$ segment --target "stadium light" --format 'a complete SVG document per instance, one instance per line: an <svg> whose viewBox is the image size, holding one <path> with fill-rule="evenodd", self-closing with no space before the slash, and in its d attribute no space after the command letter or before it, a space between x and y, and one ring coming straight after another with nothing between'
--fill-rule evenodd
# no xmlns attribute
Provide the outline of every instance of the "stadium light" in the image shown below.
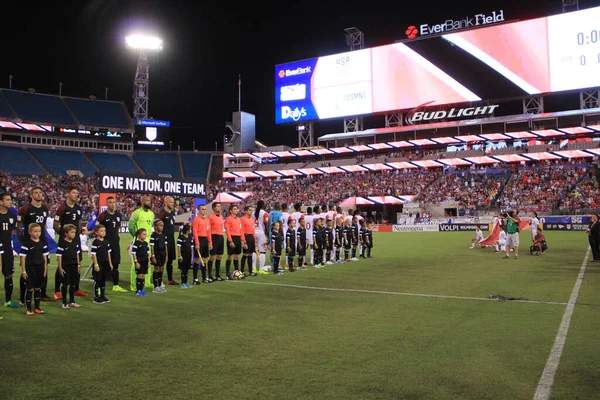
<svg viewBox="0 0 600 400"><path fill-rule="evenodd" d="M133 100L133 119L148 119L149 115L148 111L149 95L149 71L148 52L159 52L163 50L163 40L155 36L146 35L140 34L132 34L125 38L127 47L131 49L139 52L139 55L136 72L134 79Z"/></svg>
<svg viewBox="0 0 600 400"><path fill-rule="evenodd" d="M126 37L126 42L127 46L133 49L139 50L152 51L163 51L163 40L155 36L149 36L141 34L133 34Z"/></svg>

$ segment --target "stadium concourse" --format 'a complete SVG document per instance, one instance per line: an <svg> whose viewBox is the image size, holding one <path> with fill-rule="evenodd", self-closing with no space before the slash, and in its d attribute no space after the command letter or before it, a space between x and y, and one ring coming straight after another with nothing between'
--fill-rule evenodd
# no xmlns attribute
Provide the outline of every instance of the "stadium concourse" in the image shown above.
<svg viewBox="0 0 600 400"><path fill-rule="evenodd" d="M207 201L211 203L219 193L236 192L252 192L251 196L245 199L240 205L255 205L259 199L268 203L285 202L291 204L299 202L306 206L338 203L352 196L391 196L414 195L416 201L425 209L427 205L448 201L456 201L463 215L476 215L478 211L518 206L531 210L577 214L597 207L600 202L600 192L596 186L587 161L582 159L563 159L553 161L531 162L526 165L516 164L499 164L489 168L472 166L467 168L401 170L309 176L285 181L267 179L238 183L229 180L207 185ZM10 193L16 206L20 206L27 202L31 187L41 186L52 215L62 200L67 187L73 185L79 188L81 195L80 203L86 215L97 205L98 176L17 175L0 172L0 190ZM117 199L118 210L124 215L129 216L137 206L139 196L120 192ZM193 207L193 198L176 198L176 209L178 214L190 212ZM153 196L153 208L157 211L163 202L161 196Z"/></svg>

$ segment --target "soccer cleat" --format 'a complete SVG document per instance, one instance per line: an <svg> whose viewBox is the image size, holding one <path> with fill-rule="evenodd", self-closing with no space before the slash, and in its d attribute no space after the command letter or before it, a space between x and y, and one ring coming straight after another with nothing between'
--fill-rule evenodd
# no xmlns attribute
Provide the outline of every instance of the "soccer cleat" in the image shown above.
<svg viewBox="0 0 600 400"><path fill-rule="evenodd" d="M176 286L180 284L179 283L173 280L171 280L167 282L167 286L168 285Z"/></svg>
<svg viewBox="0 0 600 400"><path fill-rule="evenodd" d="M67 310L65 309L69 309L71 307L67 304L62 304L61 308Z"/></svg>
<svg viewBox="0 0 600 400"><path fill-rule="evenodd" d="M123 293L128 292L127 290L123 288L118 285L114 285L116 286L113 286L112 291L115 292Z"/></svg>
<svg viewBox="0 0 600 400"><path fill-rule="evenodd" d="M34 312L30 310L26 310L26 315L28 316L32 316L36 314Z"/></svg>
<svg viewBox="0 0 600 400"><path fill-rule="evenodd" d="M55 292L54 297L55 300L62 300L62 297L61 292Z"/></svg>
<svg viewBox="0 0 600 400"><path fill-rule="evenodd" d="M25 303L23 301L19 301L18 303L20 307L26 306L25 305Z"/></svg>
<svg viewBox="0 0 600 400"><path fill-rule="evenodd" d="M253 272L248 276L257 276L257 273Z"/></svg>
<svg viewBox="0 0 600 400"><path fill-rule="evenodd" d="M75 302L72 303L71 303L68 305L72 308L80 308L83 306Z"/></svg>
<svg viewBox="0 0 600 400"><path fill-rule="evenodd" d="M216 276L216 279L214 280L219 281L224 281L224 279L219 276Z"/></svg>
<svg viewBox="0 0 600 400"><path fill-rule="evenodd" d="M35 308L34 313L40 315L46 313L42 310L40 309L36 309Z"/></svg>
<svg viewBox="0 0 600 400"><path fill-rule="evenodd" d="M17 303L11 300L4 304L5 307L14 308L20 308L21 306Z"/></svg>
<svg viewBox="0 0 600 400"><path fill-rule="evenodd" d="M212 282L211 280L207 278L208 279L205 279L201 282L207 284L212 283Z"/></svg>
<svg viewBox="0 0 600 400"><path fill-rule="evenodd" d="M515 254L514 259L518 259L518 255L516 255Z"/></svg>
<svg viewBox="0 0 600 400"><path fill-rule="evenodd" d="M197 279L196 278L193 282L193 285L201 285L201 282Z"/></svg>
<svg viewBox="0 0 600 400"><path fill-rule="evenodd" d="M135 296L142 297L143 295L142 296L142 291L139 290L135 292Z"/></svg>
<svg viewBox="0 0 600 400"><path fill-rule="evenodd" d="M105 303L110 303L110 301L106 296L102 296L104 297L101 297L101 300Z"/></svg>
<svg viewBox="0 0 600 400"><path fill-rule="evenodd" d="M96 304L102 304L105 302L100 298L96 298L98 297L94 298L93 303Z"/></svg>
<svg viewBox="0 0 600 400"><path fill-rule="evenodd" d="M232 279L231 274L227 274L226 276L226 280L233 280L233 277Z"/></svg>
<svg viewBox="0 0 600 400"><path fill-rule="evenodd" d="M79 289L75 292L75 296L86 297L90 296L89 295L80 289Z"/></svg>
<svg viewBox="0 0 600 400"><path fill-rule="evenodd" d="M504 259L508 259L509 257L509 255L505 254L503 258Z"/></svg>
<svg viewBox="0 0 600 400"><path fill-rule="evenodd" d="M147 296L147 294L145 290L143 290L140 292L142 297L143 297Z"/></svg>
<svg viewBox="0 0 600 400"><path fill-rule="evenodd" d="M49 302L56 302L57 300L53 298L46 296L45 295L42 299L42 301Z"/></svg>
<svg viewBox="0 0 600 400"><path fill-rule="evenodd" d="M160 287L156 287L152 289L152 292L155 293L162 293L162 292Z"/></svg>

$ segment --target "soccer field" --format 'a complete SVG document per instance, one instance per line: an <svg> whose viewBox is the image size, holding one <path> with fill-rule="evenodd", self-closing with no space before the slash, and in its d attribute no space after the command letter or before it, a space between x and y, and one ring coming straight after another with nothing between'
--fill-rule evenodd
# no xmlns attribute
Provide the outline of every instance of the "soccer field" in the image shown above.
<svg viewBox="0 0 600 400"><path fill-rule="evenodd" d="M121 399L155 398L276 399L533 399L587 251L586 233L547 232L549 250L541 257L528 255L529 232L521 233L522 251L519 259L504 260L489 249L469 249L472 232L442 232L438 233L380 233L375 236L374 258L277 276L259 276L232 282L218 282L186 290L168 286L168 293L137 298L131 293L107 293L111 304L93 305L91 296L82 300L82 309L61 310L59 303L44 303L46 315L26 317L23 309L3 309L0 324L0 382L2 398ZM600 267L591 261L587 266L552 389L551 399L597 399L600 392L600 348L596 339L600 328ZM525 299L530 301L490 301L491 294ZM129 280L129 265L122 265L121 277ZM51 285L57 261L52 256ZM84 282L84 290L91 292L91 284ZM123 252L129 242L123 238Z"/></svg>

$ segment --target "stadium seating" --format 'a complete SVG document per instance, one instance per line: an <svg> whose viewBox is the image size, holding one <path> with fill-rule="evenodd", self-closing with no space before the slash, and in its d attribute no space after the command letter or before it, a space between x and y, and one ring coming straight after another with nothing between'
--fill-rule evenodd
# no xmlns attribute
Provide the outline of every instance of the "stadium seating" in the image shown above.
<svg viewBox="0 0 600 400"><path fill-rule="evenodd" d="M45 173L26 152L22 148L14 147L0 146L0 171L17 175L42 175Z"/></svg>
<svg viewBox="0 0 600 400"><path fill-rule="evenodd" d="M31 149L30 152L52 175L65 175L67 170L74 170L81 171L86 176L93 176L97 171L80 152L60 150L38 149Z"/></svg>
<svg viewBox="0 0 600 400"><path fill-rule="evenodd" d="M138 163L145 173L151 175L159 175L164 174L171 175L171 177L178 178L180 177L179 164L178 156L174 153L154 152L136 152L133 159Z"/></svg>
<svg viewBox="0 0 600 400"><path fill-rule="evenodd" d="M131 128L131 121L127 115L126 110L122 103L117 102L92 100L73 98L64 98L65 101L81 125L89 126L117 128L122 128L124 129Z"/></svg>
<svg viewBox="0 0 600 400"><path fill-rule="evenodd" d="M26 122L34 122L70 126L76 126L77 122L70 113L60 97L42 94L33 94L25 92L3 89L2 92L19 117Z"/></svg>
<svg viewBox="0 0 600 400"><path fill-rule="evenodd" d="M209 154L203 154L185 153L181 155L181 161L183 165L184 175L187 178L207 179L208 171L211 155Z"/></svg>
<svg viewBox="0 0 600 400"><path fill-rule="evenodd" d="M138 172L137 168L128 155L122 154L101 153L93 152L88 152L84 154L103 172L117 172L129 174L137 174Z"/></svg>

